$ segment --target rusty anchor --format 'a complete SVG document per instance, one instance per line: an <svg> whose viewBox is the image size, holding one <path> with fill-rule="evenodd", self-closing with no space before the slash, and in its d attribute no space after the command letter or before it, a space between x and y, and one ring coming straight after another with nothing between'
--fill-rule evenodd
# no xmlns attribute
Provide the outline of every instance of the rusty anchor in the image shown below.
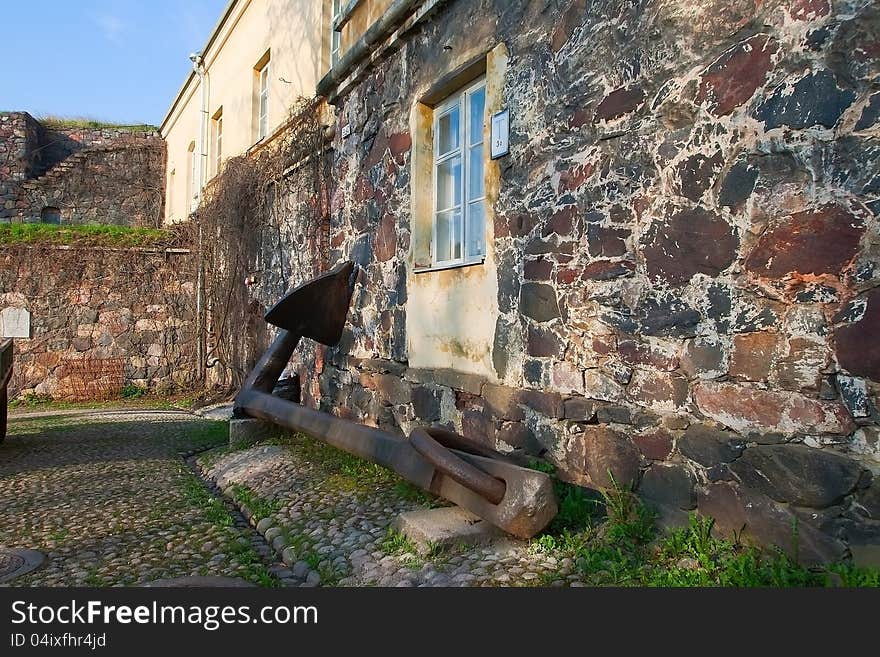
<svg viewBox="0 0 880 657"><path fill-rule="evenodd" d="M280 328L278 335L246 379L235 401L235 415L259 418L322 440L346 452L389 468L414 485L453 502L516 537L530 538L545 528L557 513L557 504L551 480L546 474L520 466L502 454L482 446L461 435L439 427L417 427L407 438L331 415L273 395L272 391L301 338L306 337L329 346L337 344L341 338L356 278L356 268L353 262L344 262L322 275L294 289L266 313L265 321Z"/></svg>
<svg viewBox="0 0 880 657"><path fill-rule="evenodd" d="M8 385L12 375L13 363L13 342L11 338L0 342L0 443L6 438L7 425Z"/></svg>

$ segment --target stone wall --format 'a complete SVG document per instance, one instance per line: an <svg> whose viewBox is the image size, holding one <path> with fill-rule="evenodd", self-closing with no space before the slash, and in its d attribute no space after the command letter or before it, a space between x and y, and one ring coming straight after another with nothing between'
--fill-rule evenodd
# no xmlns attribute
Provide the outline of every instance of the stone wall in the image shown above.
<svg viewBox="0 0 880 657"><path fill-rule="evenodd" d="M44 208L58 208L63 224L109 224L154 227L161 225L164 197L165 143L157 133L136 129L114 128L79 128L45 127L25 113L0 114L0 126L8 123L16 127L12 134L26 134L28 138L14 137L10 142L0 131L0 159L5 151L16 151L25 166L19 166L16 175L0 191L4 202L0 210L0 221L39 221Z"/></svg>
<svg viewBox="0 0 880 657"><path fill-rule="evenodd" d="M35 160L37 156L41 132L41 127L29 114L1 112L0 117L0 221L14 215L20 183L32 176L36 168Z"/></svg>
<svg viewBox="0 0 880 657"><path fill-rule="evenodd" d="M0 247L0 308L25 308L30 312L31 338L15 340L14 374L10 386L11 399L18 395L35 395L57 399L89 399L120 396L124 386L136 386L165 394L192 386L195 374L194 300L195 262L189 253L125 249L87 249L56 247Z"/></svg>
<svg viewBox="0 0 880 657"><path fill-rule="evenodd" d="M870 1L774 0L506 2L458 0L444 3L396 36L396 42L368 68L356 71L358 82L337 99L331 262L351 257L362 268L344 341L334 350L306 346L299 368L307 404L404 433L417 423L440 422L504 451L521 450L550 459L570 481L589 486L630 485L673 521L693 509L715 517L718 529L791 550L794 542L804 560L870 559L880 541L880 502L878 418L880 306L878 148L880 13ZM408 368L406 321L411 232L411 111L424 91L463 62L500 44L510 53L500 92L511 115L511 154L500 161L490 237L498 279L498 314L492 354L494 377Z"/></svg>

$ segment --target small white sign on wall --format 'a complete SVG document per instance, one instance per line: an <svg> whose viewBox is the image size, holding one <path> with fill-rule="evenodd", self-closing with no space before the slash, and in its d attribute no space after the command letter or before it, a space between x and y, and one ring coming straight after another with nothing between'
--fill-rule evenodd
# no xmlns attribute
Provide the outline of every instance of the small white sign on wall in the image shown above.
<svg viewBox="0 0 880 657"><path fill-rule="evenodd" d="M30 338L30 312L24 308L7 307L0 312L0 337L5 338Z"/></svg>
<svg viewBox="0 0 880 657"><path fill-rule="evenodd" d="M505 156L509 153L509 108L495 114L491 118L491 128L490 132L491 144L491 159L496 159Z"/></svg>

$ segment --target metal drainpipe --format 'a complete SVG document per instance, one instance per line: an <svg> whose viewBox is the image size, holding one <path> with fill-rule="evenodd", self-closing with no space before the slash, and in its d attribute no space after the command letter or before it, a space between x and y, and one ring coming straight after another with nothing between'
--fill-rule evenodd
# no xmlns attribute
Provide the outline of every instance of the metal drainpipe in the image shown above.
<svg viewBox="0 0 880 657"><path fill-rule="evenodd" d="M198 264L196 294L196 333L197 339L196 352L198 381L204 383L206 376L204 303L203 250L203 234L201 222L199 223L197 240L198 258ZM193 64L193 70L199 77L201 95L199 147L199 157L197 169L197 206L201 204L204 182L204 165L206 157L205 148L205 136L207 128L208 102L207 76L204 65L204 59L200 53L194 53L189 56Z"/></svg>

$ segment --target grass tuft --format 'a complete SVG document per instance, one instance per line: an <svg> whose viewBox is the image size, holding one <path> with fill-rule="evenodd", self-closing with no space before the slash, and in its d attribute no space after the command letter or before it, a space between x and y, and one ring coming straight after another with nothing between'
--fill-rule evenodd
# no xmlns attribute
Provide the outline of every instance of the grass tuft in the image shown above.
<svg viewBox="0 0 880 657"><path fill-rule="evenodd" d="M693 514L689 518L689 525L660 536L656 524L656 516L632 491L615 485L601 493L598 505L584 492L561 482L555 482L561 511L547 531L532 541L531 551L570 557L584 582L599 586L701 587L757 587L880 586L880 569L859 567L849 564L836 564L825 567L806 567L780 549L769 551L743 544L736 536L733 541L716 536L714 519ZM552 466L542 464L535 468L552 474ZM792 526L792 543L797 545L797 526ZM542 579L551 583L557 574L550 572Z"/></svg>
<svg viewBox="0 0 880 657"><path fill-rule="evenodd" d="M257 519L261 519L269 517L278 512L281 506L279 501L275 500L270 501L263 498L247 487L242 485L234 485L232 488L232 496L237 504L247 507Z"/></svg>
<svg viewBox="0 0 880 657"><path fill-rule="evenodd" d="M38 121L45 127L52 129L118 129L133 132L157 132L159 127L148 124L129 124L109 122L99 120L85 117L61 117L48 115L48 116L38 117Z"/></svg>

